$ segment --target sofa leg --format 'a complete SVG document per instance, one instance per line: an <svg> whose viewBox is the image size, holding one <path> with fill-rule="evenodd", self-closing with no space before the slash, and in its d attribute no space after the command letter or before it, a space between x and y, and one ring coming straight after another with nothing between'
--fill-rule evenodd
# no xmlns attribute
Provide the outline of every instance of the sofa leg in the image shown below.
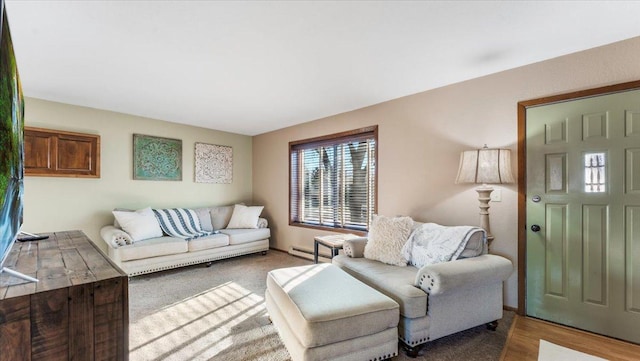
<svg viewBox="0 0 640 361"><path fill-rule="evenodd" d="M267 251L262 251L261 254L263 256L265 256L267 253Z"/></svg>
<svg viewBox="0 0 640 361"><path fill-rule="evenodd" d="M401 342L401 345L408 357L412 358L416 358L419 354L420 350L423 348L424 344L422 344L414 346L410 346L406 344L403 342Z"/></svg>
<svg viewBox="0 0 640 361"><path fill-rule="evenodd" d="M210 261L206 263L206 267L208 268L212 266L211 265L214 263L211 261Z"/></svg>
<svg viewBox="0 0 640 361"><path fill-rule="evenodd" d="M408 357L412 358L416 358L418 356L419 352L419 348L414 347L410 347L406 349L406 353Z"/></svg>
<svg viewBox="0 0 640 361"><path fill-rule="evenodd" d="M496 320L491 322L490 322L486 324L487 329L491 331L496 331L496 330L498 326L498 320Z"/></svg>

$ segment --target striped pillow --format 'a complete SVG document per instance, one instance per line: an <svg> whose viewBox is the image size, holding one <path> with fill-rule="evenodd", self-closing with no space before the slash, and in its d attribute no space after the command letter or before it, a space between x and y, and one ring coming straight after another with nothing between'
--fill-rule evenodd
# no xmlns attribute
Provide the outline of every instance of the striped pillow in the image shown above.
<svg viewBox="0 0 640 361"><path fill-rule="evenodd" d="M167 234L173 237L189 240L205 236L211 235L212 232L203 231L198 217L196 212L191 209L176 208L172 209L152 209L163 231Z"/></svg>

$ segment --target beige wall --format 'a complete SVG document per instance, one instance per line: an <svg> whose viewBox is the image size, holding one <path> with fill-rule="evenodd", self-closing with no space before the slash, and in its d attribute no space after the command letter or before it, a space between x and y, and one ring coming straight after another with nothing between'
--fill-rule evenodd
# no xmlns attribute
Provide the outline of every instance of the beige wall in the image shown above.
<svg viewBox="0 0 640 361"><path fill-rule="evenodd" d="M385 215L408 215L418 220L453 225L478 223L478 203L474 185L455 185L454 181L457 173L459 154L463 150L481 147L485 143L490 147L506 147L512 149L514 158L517 145L517 102L524 100L640 79L640 37L629 40L421 93L254 137L253 148L254 202L263 204L272 226L271 247L287 251L292 245L312 250L313 238L319 231L288 226L288 142L377 124L379 128L379 176L378 213ZM496 238L492 248L493 253L504 255L517 264L517 188L514 184L495 187L502 189L502 201L491 203L491 229ZM505 286L505 305L517 308L517 276L515 271Z"/></svg>
<svg viewBox="0 0 640 361"><path fill-rule="evenodd" d="M102 248L106 247L99 235L99 228L114 221L110 212L113 208L120 207L139 209L145 207L189 207L231 204L235 202L250 202L252 198L252 141L251 137L95 109L45 101L28 97L25 102L25 124L29 126L97 134L101 136L101 178L95 179L40 177L25 177L25 209L23 230L30 232L44 232L75 229L81 229ZM145 181L132 179L132 138L134 133L181 139L183 143L182 153L183 181ZM233 184L203 184L194 182L194 142L233 146Z"/></svg>

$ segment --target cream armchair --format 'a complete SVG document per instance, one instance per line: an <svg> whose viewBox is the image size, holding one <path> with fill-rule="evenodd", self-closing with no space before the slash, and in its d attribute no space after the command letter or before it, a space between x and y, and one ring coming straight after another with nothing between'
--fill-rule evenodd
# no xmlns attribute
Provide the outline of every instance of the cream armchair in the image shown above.
<svg viewBox="0 0 640 361"><path fill-rule="evenodd" d="M400 267L364 258L363 252L368 238L359 238L345 241L344 248L345 254L334 257L332 262L356 278L393 299L400 305L399 337L409 356L416 357L420 349L428 342L461 331L484 324L491 330L495 330L503 313L503 281L509 277L513 270L512 262L501 256L486 254L417 268L412 266Z"/></svg>

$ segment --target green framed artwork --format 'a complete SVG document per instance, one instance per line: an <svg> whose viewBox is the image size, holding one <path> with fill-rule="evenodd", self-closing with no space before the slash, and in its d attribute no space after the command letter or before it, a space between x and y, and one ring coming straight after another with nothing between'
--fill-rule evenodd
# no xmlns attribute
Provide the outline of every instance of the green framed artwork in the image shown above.
<svg viewBox="0 0 640 361"><path fill-rule="evenodd" d="M133 134L133 180L155 180L178 181L182 181L182 140L137 134Z"/></svg>

